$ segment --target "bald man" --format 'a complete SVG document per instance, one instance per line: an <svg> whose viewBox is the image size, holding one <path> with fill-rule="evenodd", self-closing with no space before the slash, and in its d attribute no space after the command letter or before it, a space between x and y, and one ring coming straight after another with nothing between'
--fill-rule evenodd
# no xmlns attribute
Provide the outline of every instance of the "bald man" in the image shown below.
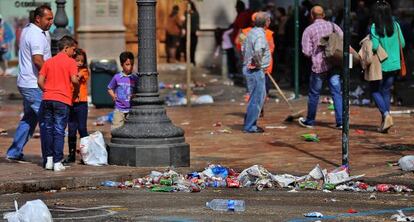
<svg viewBox="0 0 414 222"><path fill-rule="evenodd" d="M308 97L308 109L307 118L299 118L299 124L304 127L309 128L313 128L315 121L320 94L324 80L328 80L329 88L333 98L335 110L336 126L337 129L342 129L342 104L341 83L339 71L334 69L334 68L327 60L324 56L324 50L320 44L321 38L325 37L335 31L343 37L343 33L339 26L325 20L325 13L323 7L316 5L311 10L311 18L313 23L305 29L302 38L302 51L312 62L312 71L310 77Z"/></svg>

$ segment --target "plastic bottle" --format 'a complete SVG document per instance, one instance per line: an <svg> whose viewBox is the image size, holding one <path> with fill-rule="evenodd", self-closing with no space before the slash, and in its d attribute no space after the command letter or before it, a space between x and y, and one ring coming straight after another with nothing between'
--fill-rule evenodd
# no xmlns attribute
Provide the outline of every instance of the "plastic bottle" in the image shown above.
<svg viewBox="0 0 414 222"><path fill-rule="evenodd" d="M244 200L238 200L218 199L213 199L212 201L208 202L206 202L206 206L211 209L217 211L236 211L238 212L245 211L245 204Z"/></svg>
<svg viewBox="0 0 414 222"><path fill-rule="evenodd" d="M206 185L208 187L226 187L227 185L226 181L213 181L209 182L206 182L205 186Z"/></svg>
<svg viewBox="0 0 414 222"><path fill-rule="evenodd" d="M121 184L119 182L111 181L107 180L109 181L105 181L101 183L101 186L110 187L117 187Z"/></svg>

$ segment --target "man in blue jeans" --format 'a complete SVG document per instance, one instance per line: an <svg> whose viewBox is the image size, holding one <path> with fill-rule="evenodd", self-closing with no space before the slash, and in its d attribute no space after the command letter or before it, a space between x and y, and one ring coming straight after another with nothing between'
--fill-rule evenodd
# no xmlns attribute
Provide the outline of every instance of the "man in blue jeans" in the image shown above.
<svg viewBox="0 0 414 222"><path fill-rule="evenodd" d="M33 134L38 122L38 113L42 98L42 91L38 88L37 79L38 73L45 61L51 57L51 52L50 43L51 39L48 31L53 22L53 14L51 8L45 4L36 8L34 12L34 22L27 25L23 30L20 38L19 59L19 74L17 80L17 86L23 98L23 109L24 115L17 128L12 145L8 149L6 158L10 160L23 160L23 149L28 140Z"/></svg>
<svg viewBox="0 0 414 222"><path fill-rule="evenodd" d="M257 125L257 121L264 102L266 92L265 89L265 76L264 71L270 64L270 60L271 58L269 46L266 40L264 27L270 23L270 18L268 14L260 11L256 16L256 20L254 22L255 27L248 33L247 37L242 46L243 60L243 73L246 79L248 89L250 96L244 122L243 132L248 133L261 133L265 131Z"/></svg>
<svg viewBox="0 0 414 222"><path fill-rule="evenodd" d="M299 118L299 124L304 127L309 128L313 128L317 111L317 107L319 102L319 98L323 83L324 80L328 80L329 86L334 102L336 122L336 128L342 129L342 105L341 82L340 75L334 72L332 65L327 60L324 55L324 51L320 44L321 39L335 31L342 37L343 33L339 26L333 23L324 20L325 14L323 8L317 5L312 8L311 13L311 19L313 20L313 24L306 28L303 34L302 41L302 50L304 54L312 59L312 72L310 78L308 98L308 111L306 119L304 118Z"/></svg>

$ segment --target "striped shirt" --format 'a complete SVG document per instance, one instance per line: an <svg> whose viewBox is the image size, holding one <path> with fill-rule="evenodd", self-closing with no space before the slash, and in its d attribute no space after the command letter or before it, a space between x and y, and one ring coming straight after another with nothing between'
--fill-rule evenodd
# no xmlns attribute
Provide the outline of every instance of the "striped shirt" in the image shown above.
<svg viewBox="0 0 414 222"><path fill-rule="evenodd" d="M332 33L334 28L339 35L343 36L343 33L340 27L335 24L331 22L326 21L322 19L316 19L313 24L307 27L304 32L302 38L302 52L307 56L311 58L312 62L312 71L315 73L323 73L329 71L331 68L331 66L324 57L324 52L323 48L319 46L321 38L325 37Z"/></svg>

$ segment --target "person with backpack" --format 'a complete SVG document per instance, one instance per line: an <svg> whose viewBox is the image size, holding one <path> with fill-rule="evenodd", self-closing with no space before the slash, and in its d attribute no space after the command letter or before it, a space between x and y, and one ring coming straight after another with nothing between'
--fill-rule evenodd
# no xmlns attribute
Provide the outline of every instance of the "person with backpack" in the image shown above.
<svg viewBox="0 0 414 222"><path fill-rule="evenodd" d="M342 129L342 105L341 82L339 73L335 72L335 67L330 58L327 58L325 54L325 47L321 45L321 40L333 34L343 37L343 33L340 27L333 23L325 20L325 15L323 7L318 4L311 9L311 18L313 23L305 29L302 38L302 51L306 57L311 58L312 64L312 71L310 77L308 97L308 109L306 118L299 118L298 122L302 127L313 128L315 121L320 94L324 80L328 80L329 88L333 98L335 110L336 126L337 129Z"/></svg>
<svg viewBox="0 0 414 222"><path fill-rule="evenodd" d="M380 127L378 130L382 133L387 133L389 129L393 126L393 120L390 113L391 89L393 85L395 77L401 72L402 67L401 56L402 50L405 46L405 41L399 24L392 16L391 8L388 2L384 1L377 1L373 18L373 23L371 27L372 50L376 52L381 46L385 51L388 56L386 59L381 62L382 80L370 81L371 94L381 114L382 119Z"/></svg>

